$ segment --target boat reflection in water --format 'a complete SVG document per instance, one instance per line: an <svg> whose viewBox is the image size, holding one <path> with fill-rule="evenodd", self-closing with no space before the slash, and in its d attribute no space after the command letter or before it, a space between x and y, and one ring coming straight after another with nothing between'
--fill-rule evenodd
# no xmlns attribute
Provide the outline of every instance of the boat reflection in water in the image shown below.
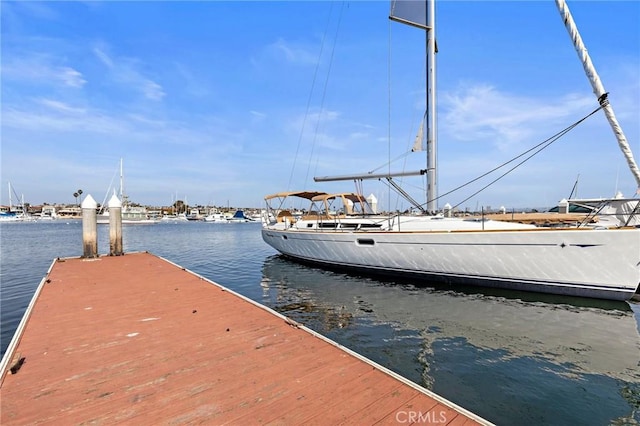
<svg viewBox="0 0 640 426"><path fill-rule="evenodd" d="M266 258L262 271L263 303L491 421L502 424L626 424L640 421L640 307L636 304L476 288L446 290L403 282L381 281L301 265L278 255Z"/></svg>

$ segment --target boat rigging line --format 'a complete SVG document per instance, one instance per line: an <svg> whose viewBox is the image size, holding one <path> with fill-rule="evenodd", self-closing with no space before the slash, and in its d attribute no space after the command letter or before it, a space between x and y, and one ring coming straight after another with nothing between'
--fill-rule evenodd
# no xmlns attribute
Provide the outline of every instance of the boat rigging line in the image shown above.
<svg viewBox="0 0 640 426"><path fill-rule="evenodd" d="M311 87L307 101L306 110L304 115L296 149L293 163L287 188L290 189L293 178L298 156L302 142L307 119L310 114L311 103L318 74L325 45L325 41L327 36L331 19L333 8L333 3L331 7L327 21L327 24L321 43L315 70L312 80Z"/></svg>
<svg viewBox="0 0 640 426"><path fill-rule="evenodd" d="M599 107L584 117L557 133L517 156L507 161L487 172L439 196L432 201L434 201L451 194L489 175L522 157L530 153L527 157L498 177L483 187L455 205L451 208L456 208L483 191L510 173L561 138L584 121L602 109L602 104Z"/></svg>
<svg viewBox="0 0 640 426"><path fill-rule="evenodd" d="M317 138L319 133L319 128L322 121L321 119L324 109L325 100L333 63L333 58L335 53L338 36L341 26L344 7L344 3L343 1L339 14L335 31L332 49L331 49L329 62L325 80L324 83L318 116L316 123L315 130L313 134L313 141L311 145L311 149L309 155L309 159L307 165L307 172L304 181L308 181ZM318 159L316 159L316 168L317 166Z"/></svg>
<svg viewBox="0 0 640 426"><path fill-rule="evenodd" d="M310 116L311 104L318 77L320 67L322 63L322 59L325 49L325 45L328 35L334 12L334 6L332 1L331 4L329 14L321 44L308 98L305 112L297 144L293 163L287 187L290 189L293 179L295 170L303 139L307 120ZM334 36L333 45L329 54L330 56L328 68L323 86L321 99L311 149L307 166L305 181L308 180L314 154L314 149L324 107L327 88L333 62L333 58L336 47L339 31L340 30L344 7L344 1L339 12Z"/></svg>
<svg viewBox="0 0 640 426"><path fill-rule="evenodd" d="M484 178L502 168L525 156L524 159L489 183L452 207L456 208L469 200L491 186L557 141L587 119L602 109L603 105L600 106L582 118L550 137L518 155L475 178L470 180L463 184L424 203L420 204L394 182L392 177L413 176L424 175L428 170L421 170L412 172L390 173L375 174L371 172L366 174L337 176L314 177L314 181L321 182L347 180L355 180L358 193L362 195L362 180L367 179L376 179L380 181L386 179L389 187L393 189L400 195L421 212L426 213L427 211L426 207L430 201L435 201L456 192L465 187Z"/></svg>

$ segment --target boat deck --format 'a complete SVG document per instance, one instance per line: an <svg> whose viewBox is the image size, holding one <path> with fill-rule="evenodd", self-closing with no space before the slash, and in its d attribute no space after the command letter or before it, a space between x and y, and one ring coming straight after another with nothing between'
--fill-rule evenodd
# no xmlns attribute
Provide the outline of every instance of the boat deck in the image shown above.
<svg viewBox="0 0 640 426"><path fill-rule="evenodd" d="M271 310L172 263L148 253L134 253L116 257L57 259L40 285L3 360L0 390L1 425L64 424L190 424L197 423L224 424L425 424L454 425L489 424L485 420L418 386Z"/></svg>
<svg viewBox="0 0 640 426"><path fill-rule="evenodd" d="M484 215L485 218L499 221L538 225L539 226L548 226L559 225L572 226L581 223L587 219L587 215L579 213L493 213ZM589 217L587 223L594 224L598 222L598 217Z"/></svg>

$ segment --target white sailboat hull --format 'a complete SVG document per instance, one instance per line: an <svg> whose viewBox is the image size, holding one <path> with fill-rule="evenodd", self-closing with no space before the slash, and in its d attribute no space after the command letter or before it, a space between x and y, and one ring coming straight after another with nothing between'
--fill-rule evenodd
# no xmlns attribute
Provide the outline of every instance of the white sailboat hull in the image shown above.
<svg viewBox="0 0 640 426"><path fill-rule="evenodd" d="M393 1L390 19L426 30L427 69L426 94L427 168L419 172L427 174L426 203L418 203L391 178L412 173L364 173L356 175L326 176L313 178L317 182L354 180L359 193L326 193L314 191L282 192L266 196L267 207L276 219L265 219L262 234L267 243L286 256L322 265L395 275L406 275L443 281L558 294L619 300L628 300L635 294L640 284L640 227L631 227L640 212L635 201L620 211L622 217L615 216L618 225L610 221L594 225L582 223L573 228L546 228L491 221L446 217L372 216L377 211L368 207L361 189L361 180L386 179L390 186L424 214L437 211L436 170L437 146L435 40L435 6L433 0L425 3ZM607 117L630 168L640 187L640 173L602 85L563 0L556 0L563 19L602 109ZM295 219L289 209L288 198L300 198L312 201L306 217ZM594 210L589 219L595 219L604 211Z"/></svg>
<svg viewBox="0 0 640 426"><path fill-rule="evenodd" d="M371 232L286 229L265 226L262 231L263 240L285 256L313 263L383 274L411 276L448 282L616 300L628 300L634 295L640 283L640 228L606 229L542 229L486 231L459 231Z"/></svg>

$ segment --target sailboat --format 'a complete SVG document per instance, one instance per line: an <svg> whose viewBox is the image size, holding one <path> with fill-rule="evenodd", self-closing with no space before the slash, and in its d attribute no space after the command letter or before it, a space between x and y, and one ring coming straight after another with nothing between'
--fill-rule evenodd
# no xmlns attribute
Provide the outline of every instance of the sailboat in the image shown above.
<svg viewBox="0 0 640 426"><path fill-rule="evenodd" d="M35 220L28 212L24 200L24 196L18 197L10 182L8 182L9 205L7 209L3 209L0 212L0 222L18 222L31 221ZM12 202L12 193L16 195L16 197L21 199L19 206L19 208L15 208Z"/></svg>
<svg viewBox="0 0 640 426"><path fill-rule="evenodd" d="M151 218L145 206L132 206L127 196L124 191L123 164L123 160L120 158L119 167L120 183L119 198L122 203L121 211L122 221L123 224L154 224L159 222L159 219ZM103 202L102 207L97 216L97 224L109 224L109 212L105 202ZM115 188L112 195L116 195ZM108 191L104 201L109 195Z"/></svg>
<svg viewBox="0 0 640 426"><path fill-rule="evenodd" d="M279 192L265 197L267 214L263 215L262 237L264 241L285 256L298 261L334 268L455 284L465 284L614 300L630 300L640 289L640 226L635 221L640 213L640 199L625 199L624 218L614 225L603 226L591 223L551 227L534 224L492 220L485 217L458 217L436 212L436 191L435 2L392 1L390 19L420 28L427 32L427 96L426 107L427 169L417 172L351 175L313 178L317 182L348 180L385 179L402 194L392 177L427 174L427 208L414 201L421 214L380 214L372 209L363 194L310 191ZM599 103L611 125L631 171L640 187L640 173L602 85L588 55L564 0L556 0L556 4L585 69ZM294 218L287 208L295 198L311 202L305 216ZM610 208L615 208L614 200L606 200Z"/></svg>

